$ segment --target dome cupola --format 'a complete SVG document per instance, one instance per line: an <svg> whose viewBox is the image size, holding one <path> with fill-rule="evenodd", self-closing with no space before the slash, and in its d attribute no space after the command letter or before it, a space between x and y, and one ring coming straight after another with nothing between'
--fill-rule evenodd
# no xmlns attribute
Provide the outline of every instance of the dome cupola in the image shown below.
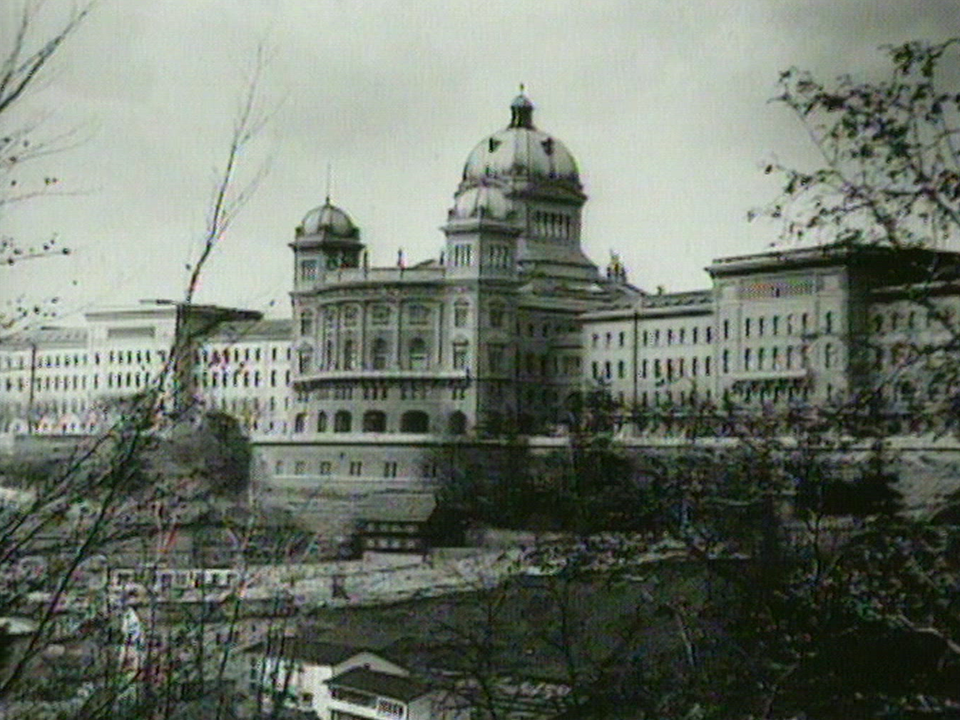
<svg viewBox="0 0 960 720"><path fill-rule="evenodd" d="M324 232L329 235L344 239L358 239L359 231L348 214L341 209L331 204L328 196L323 205L313 209L307 213L297 230L297 235L315 235Z"/></svg>
<svg viewBox="0 0 960 720"><path fill-rule="evenodd" d="M480 184L459 194L456 199L454 207L450 210L450 220L457 219L484 218L502 221L509 221L514 217L515 213L510 202L499 188L488 185Z"/></svg>
<svg viewBox="0 0 960 720"><path fill-rule="evenodd" d="M491 179L531 181L561 181L574 185L578 191L580 186L577 164L572 155L563 143L556 138L536 129L533 120L534 105L523 92L521 87L521 92L510 104L511 118L508 126L482 140L469 154L463 172L463 182L467 184Z"/></svg>

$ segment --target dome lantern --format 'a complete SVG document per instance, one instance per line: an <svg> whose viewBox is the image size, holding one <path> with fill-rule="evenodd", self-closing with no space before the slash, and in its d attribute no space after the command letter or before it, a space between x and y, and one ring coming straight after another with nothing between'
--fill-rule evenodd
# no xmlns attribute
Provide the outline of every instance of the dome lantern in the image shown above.
<svg viewBox="0 0 960 720"><path fill-rule="evenodd" d="M511 104L511 120L508 128L517 128L536 129L532 121L532 117L534 106L524 92L524 85L520 84L520 94L514 98Z"/></svg>

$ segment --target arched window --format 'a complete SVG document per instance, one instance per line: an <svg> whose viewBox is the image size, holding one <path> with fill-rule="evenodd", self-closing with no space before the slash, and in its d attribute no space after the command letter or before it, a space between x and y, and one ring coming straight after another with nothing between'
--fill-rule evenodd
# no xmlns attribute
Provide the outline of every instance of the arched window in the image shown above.
<svg viewBox="0 0 960 720"><path fill-rule="evenodd" d="M381 411L372 410L366 412L363 417L363 424L362 426L363 432L385 432L386 428L386 417L385 413Z"/></svg>
<svg viewBox="0 0 960 720"><path fill-rule="evenodd" d="M427 433L429 430L429 417L425 412L419 411L406 411L401 418L401 432L412 433Z"/></svg>
<svg viewBox="0 0 960 720"><path fill-rule="evenodd" d="M427 369L427 349L426 342L421 338L415 338L410 341L408 352L408 369Z"/></svg>
<svg viewBox="0 0 960 720"><path fill-rule="evenodd" d="M378 370L386 369L388 365L389 351L387 340L383 338L376 338L373 343L371 360L373 369Z"/></svg>
<svg viewBox="0 0 960 720"><path fill-rule="evenodd" d="M827 343L824 348L824 368L830 368L834 366L836 360L835 355L835 350L833 344Z"/></svg>
<svg viewBox="0 0 960 720"><path fill-rule="evenodd" d="M317 416L317 432L322 433L327 431L327 415L325 411L320 411Z"/></svg>
<svg viewBox="0 0 960 720"><path fill-rule="evenodd" d="M302 433L305 431L306 421L306 413L299 413L295 416L294 423L294 433Z"/></svg>
<svg viewBox="0 0 960 720"><path fill-rule="evenodd" d="M349 411L341 410L334 415L334 432L343 433L351 432L352 422L352 417Z"/></svg>
<svg viewBox="0 0 960 720"><path fill-rule="evenodd" d="M350 370L354 368L355 356L355 345L353 339L345 339L343 346L343 369Z"/></svg>
<svg viewBox="0 0 960 720"><path fill-rule="evenodd" d="M448 430L451 435L462 435L466 433L467 425L467 417L462 411L456 411L450 414L448 422Z"/></svg>

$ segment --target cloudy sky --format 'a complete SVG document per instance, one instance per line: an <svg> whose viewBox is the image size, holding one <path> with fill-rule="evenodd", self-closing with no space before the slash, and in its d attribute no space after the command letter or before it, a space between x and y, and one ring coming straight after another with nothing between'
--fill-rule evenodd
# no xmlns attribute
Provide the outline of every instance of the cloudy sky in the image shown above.
<svg viewBox="0 0 960 720"><path fill-rule="evenodd" d="M0 217L0 231L30 245L54 234L74 251L69 257L25 263L0 272L0 297L60 295L64 322L75 322L90 307L126 304L147 297L182 298L186 263L196 256L218 167L222 166L235 108L258 43L265 42L271 53L261 87L273 118L242 161L245 178L266 164L266 176L208 265L198 300L286 314L292 262L288 243L304 213L324 200L328 163L332 168L334 202L352 214L376 263L393 263L400 246L410 262L439 254L442 225L468 152L481 138L507 124L509 103L522 81L535 104L537 126L563 140L578 160L586 192L584 246L599 265L619 251L635 284L645 288L690 289L708 284L703 268L714 257L762 250L777 240L774 226L746 222L747 211L771 198L777 187L758 168L770 156L801 165L811 157L803 131L784 108L770 103L779 71L795 64L826 78L845 72L868 76L884 67L877 46L918 38L937 40L960 33L960 3L955 0L450 0L102 0L60 55L52 71L15 121L43 119L43 132L72 131L76 147L35 163L32 174L58 176L61 193L18 204ZM0 2L0 31L13 27L10 10L19 0ZM46 0L46 22L73 0Z"/></svg>

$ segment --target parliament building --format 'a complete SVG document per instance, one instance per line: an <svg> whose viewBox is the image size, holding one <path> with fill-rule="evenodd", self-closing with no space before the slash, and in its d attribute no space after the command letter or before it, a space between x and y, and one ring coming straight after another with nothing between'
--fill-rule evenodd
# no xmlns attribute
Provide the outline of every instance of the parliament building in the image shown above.
<svg viewBox="0 0 960 720"><path fill-rule="evenodd" d="M442 449L494 447L506 437L561 437L581 392L602 386L620 403L625 419L640 417L646 409L726 402L747 408L819 405L867 391L908 426L925 404L949 400L956 384L942 371L944 355L928 350L949 341L960 306L960 255L940 249L837 245L788 248L714 260L706 267L711 283L703 290L673 293L634 288L616 256L602 271L583 251L581 214L587 200L575 159L563 142L535 125L533 104L522 92L511 102L507 126L481 139L467 155L443 228L445 243L440 256L386 267L370 266L361 225L329 200L308 212L292 234L292 319L267 322L254 313L218 308L191 310L215 318L196 340L190 368L180 371L193 401L237 416L255 444L258 477L268 486L308 494L323 486L353 491L429 485ZM138 390L157 373L183 307L154 306L88 314L87 328L49 329L0 342L0 432L65 434L95 432L98 399Z"/></svg>

